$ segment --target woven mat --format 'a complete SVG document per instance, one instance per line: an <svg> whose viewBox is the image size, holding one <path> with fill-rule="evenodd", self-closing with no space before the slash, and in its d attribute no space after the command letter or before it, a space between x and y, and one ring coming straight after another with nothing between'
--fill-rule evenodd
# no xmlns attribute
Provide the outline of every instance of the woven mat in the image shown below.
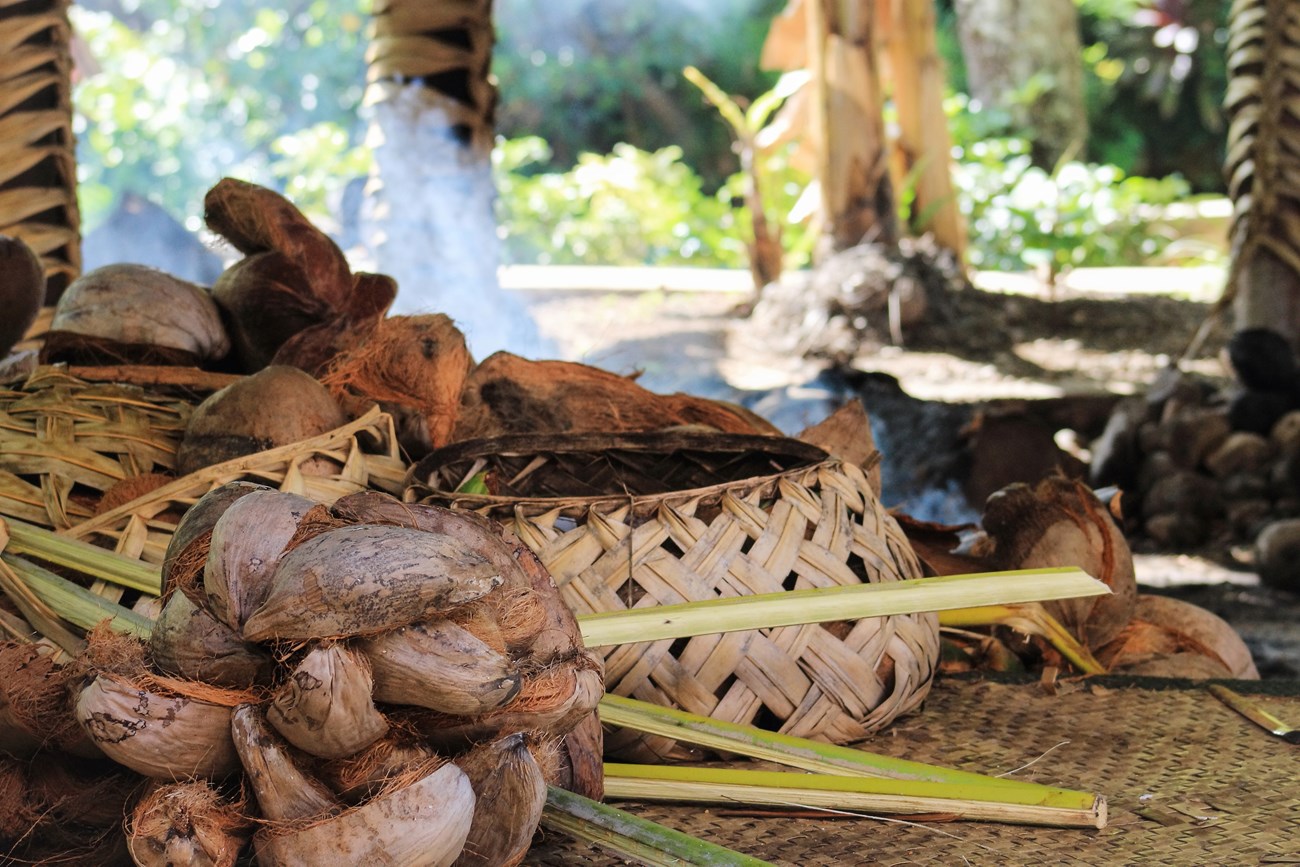
<svg viewBox="0 0 1300 867"><path fill-rule="evenodd" d="M1104 830L1049 829L966 822L903 825L865 819L834 820L719 816L717 808L617 804L636 814L779 865L1033 865L1046 864L1125 865L1133 864L1212 865L1300 864L1300 746L1289 745L1242 719L1200 688L1168 689L1082 687L1066 695L1048 696L1038 686L945 680L934 687L922 712L900 722L863 747L880 753L996 775L1033 763L1013 777L1107 795L1111 822ZM599 849L547 833L523 863L530 865L611 865L625 863ZM1292 724L1300 724L1300 694L1262 696L1262 705ZM1237 690L1249 694L1252 684L1237 683Z"/></svg>

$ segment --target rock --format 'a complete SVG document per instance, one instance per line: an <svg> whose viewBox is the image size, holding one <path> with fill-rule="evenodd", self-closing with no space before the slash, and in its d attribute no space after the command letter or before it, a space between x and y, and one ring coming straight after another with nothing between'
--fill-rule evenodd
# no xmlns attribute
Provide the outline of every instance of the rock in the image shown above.
<svg viewBox="0 0 1300 867"><path fill-rule="evenodd" d="M1240 500L1229 503L1226 509L1227 521L1238 538L1245 539L1253 539L1262 526L1268 522L1273 513L1273 503L1269 500L1260 498Z"/></svg>
<svg viewBox="0 0 1300 867"><path fill-rule="evenodd" d="M1278 421L1287 413L1297 408L1296 398L1290 394L1249 391L1243 391L1235 395L1230 402L1228 412L1229 422L1234 430L1251 432L1263 435L1267 435Z"/></svg>
<svg viewBox="0 0 1300 867"><path fill-rule="evenodd" d="M1268 478L1258 473L1238 473L1228 477L1221 482L1220 489L1225 499L1232 501L1237 501L1257 499L1265 499L1269 497L1271 487Z"/></svg>
<svg viewBox="0 0 1300 867"><path fill-rule="evenodd" d="M1271 431L1270 438L1274 444L1282 454L1291 454L1300 453L1300 410L1294 410L1285 414L1276 422Z"/></svg>
<svg viewBox="0 0 1300 867"><path fill-rule="evenodd" d="M1223 501L1217 485L1210 479L1190 471L1178 470L1157 480L1145 494L1143 505L1143 515L1149 517L1168 513L1207 518L1219 517L1223 511Z"/></svg>
<svg viewBox="0 0 1300 867"><path fill-rule="evenodd" d="M1266 585L1293 592L1300 592L1300 519L1293 518L1273 522L1262 530L1255 542L1256 565L1262 582Z"/></svg>
<svg viewBox="0 0 1300 867"><path fill-rule="evenodd" d="M1205 465L1216 477L1221 479L1234 474L1259 470L1266 466L1273 453L1273 447L1270 441L1259 434L1248 432L1238 432L1231 435L1211 454L1205 460Z"/></svg>
<svg viewBox="0 0 1300 867"><path fill-rule="evenodd" d="M1179 466L1189 469L1195 469L1227 441L1232 433L1226 414L1216 410L1199 408L1185 411L1161 426L1165 429L1164 438L1170 455Z"/></svg>
<svg viewBox="0 0 1300 867"><path fill-rule="evenodd" d="M1192 401L1199 401L1200 390L1189 376L1175 365L1171 364L1158 371L1146 393L1145 401L1153 418L1164 418L1164 408L1173 399L1183 406Z"/></svg>
<svg viewBox="0 0 1300 867"><path fill-rule="evenodd" d="M1138 429L1138 443L1140 451L1147 454L1157 451L1164 450L1167 446L1167 432L1158 422L1146 421L1141 424Z"/></svg>
<svg viewBox="0 0 1300 867"><path fill-rule="evenodd" d="M1148 454L1142 464L1137 477L1138 489L1143 492L1148 491L1159 481L1175 472L1178 468L1167 451L1155 451Z"/></svg>
<svg viewBox="0 0 1300 867"><path fill-rule="evenodd" d="M1286 392L1291 390L1297 382L1297 364L1289 342L1280 332L1265 328L1248 328L1236 332L1230 339L1227 346L1229 359L1238 379L1247 389L1260 392Z"/></svg>
<svg viewBox="0 0 1300 867"><path fill-rule="evenodd" d="M1191 515L1175 513L1161 513L1147 519L1144 525L1144 531L1164 549L1184 549L1193 548L1205 541L1207 526L1205 521Z"/></svg>

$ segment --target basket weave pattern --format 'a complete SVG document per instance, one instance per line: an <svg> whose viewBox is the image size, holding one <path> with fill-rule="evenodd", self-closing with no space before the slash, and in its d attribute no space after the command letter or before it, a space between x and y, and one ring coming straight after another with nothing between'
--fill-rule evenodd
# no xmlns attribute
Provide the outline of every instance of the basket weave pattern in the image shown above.
<svg viewBox="0 0 1300 867"><path fill-rule="evenodd" d="M553 500L547 510L534 498L524 507L485 506L473 496L432 494L430 501L479 509L507 522L553 573L568 604L579 614L744 595L920 577L919 562L895 521L883 509L861 468L830 460L764 477L671 494L627 497L623 506L610 507L607 497L578 512L580 502ZM861 739L919 704L928 691L938 657L938 625L933 613L656 641L605 648L607 690L736 723L750 723L796 735L843 743ZM675 744L668 739L618 731L607 737L607 752L633 759L672 755Z"/></svg>

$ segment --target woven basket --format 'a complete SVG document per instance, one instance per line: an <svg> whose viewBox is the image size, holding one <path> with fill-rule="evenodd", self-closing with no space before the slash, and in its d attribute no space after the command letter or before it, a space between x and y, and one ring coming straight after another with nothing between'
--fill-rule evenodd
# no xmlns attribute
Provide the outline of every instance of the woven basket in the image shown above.
<svg viewBox="0 0 1300 867"><path fill-rule="evenodd" d="M369 486L400 495L406 468L399 456L391 418L376 409L340 428L301 442L228 461L172 480L176 451L196 398L171 396L131 386L87 383L54 366L40 368L21 386L0 387L0 515L59 530L69 536L107 545L132 558L160 563L176 521L185 509L210 489L235 479L247 479L326 502ZM154 476L139 496L130 494L133 483ZM338 468L333 473L319 474L322 458ZM310 461L318 472L303 473L302 466Z"/></svg>
<svg viewBox="0 0 1300 867"><path fill-rule="evenodd" d="M677 433L615 436L507 437L455 445L432 453L412 469L406 497L485 513L505 522L537 553L555 577L568 604L579 614L804 588L881 582L921 576L919 565L901 530L880 504L861 468L833 460L807 444L779 438ZM938 658L938 618L925 614L711 635L605 648L607 690L714 717L838 743L859 740L920 703L928 691ZM683 756L672 740L624 731L607 737L607 752L636 760ZM456 488L485 472L493 495L456 493Z"/></svg>

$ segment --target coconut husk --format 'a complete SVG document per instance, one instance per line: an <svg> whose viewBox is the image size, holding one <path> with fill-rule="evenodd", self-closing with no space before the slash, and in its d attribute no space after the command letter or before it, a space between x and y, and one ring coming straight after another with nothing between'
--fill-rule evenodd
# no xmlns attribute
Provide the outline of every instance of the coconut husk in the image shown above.
<svg viewBox="0 0 1300 867"><path fill-rule="evenodd" d="M517 734L480 746L454 761L470 779L476 799L473 821L463 850L455 862L458 867L514 867L522 861L529 849L546 803L547 787L542 770L529 750L528 739L524 734Z"/></svg>
<svg viewBox="0 0 1300 867"><path fill-rule="evenodd" d="M191 545L204 538L203 549L198 559L199 572L205 562L212 531L217 521L235 501L255 491L271 491L276 489L250 482L233 481L212 489L202 496L187 510L175 529L167 546L162 565L163 593L168 594L176 583L175 574L178 562L183 556L188 562L194 560L194 554L187 552Z"/></svg>
<svg viewBox="0 0 1300 867"><path fill-rule="evenodd" d="M658 395L638 385L632 379L578 363L559 361L532 361L501 351L481 362L467 380L451 442L521 433L646 432L686 425L700 425L725 433L778 435L780 431L752 413L737 406L684 394Z"/></svg>
<svg viewBox="0 0 1300 867"><path fill-rule="evenodd" d="M539 742L532 752L543 770L547 782L596 801L604 800L603 772L604 766L604 730L597 713L593 712L584 717L577 725L560 739L548 738ZM548 750L554 753L553 760L548 755Z"/></svg>
<svg viewBox="0 0 1300 867"><path fill-rule="evenodd" d="M145 781L121 766L103 759L91 761L73 755L47 752L30 765L30 786L39 801L47 806L46 811L51 820L63 825L72 823L95 829L119 829Z"/></svg>
<svg viewBox="0 0 1300 867"><path fill-rule="evenodd" d="M175 477L164 473L147 473L125 478L105 490L94 510L96 516L117 508L137 498L145 495L175 480ZM180 517L169 511L153 516L154 520L168 520L177 521Z"/></svg>
<svg viewBox="0 0 1300 867"><path fill-rule="evenodd" d="M0 861L6 864L63 864L101 867L130 864L121 830L129 799L133 798L140 780L119 768L106 772L97 764L46 753L39 763L0 755Z"/></svg>
<svg viewBox="0 0 1300 867"><path fill-rule="evenodd" d="M1081 569L1106 584L1112 590L1110 595L1043 603L1046 610L1091 649L1097 649L1116 637L1133 616L1138 591L1130 548L1110 512L1082 482L1051 476L1032 488L1022 484L1010 485L987 499L983 521L992 551L984 552L996 569L1018 569L1073 566Z"/></svg>
<svg viewBox="0 0 1300 867"><path fill-rule="evenodd" d="M509 594L512 598L525 591L509 587L502 587L480 600L460 607L450 612L447 619L465 630L488 646L493 652L506 656L519 656L518 647L513 651L508 647L496 617L498 606L488 604L490 599L494 601Z"/></svg>
<svg viewBox="0 0 1300 867"><path fill-rule="evenodd" d="M447 316L440 314L392 317L382 321L357 344L335 357L321 381L346 405L377 403L399 421L399 438L408 452L417 457L448 443L455 425L464 385L474 364L462 333Z"/></svg>
<svg viewBox="0 0 1300 867"><path fill-rule="evenodd" d="M264 601L270 589L271 580L285 547L295 536L303 519L317 505L305 497L277 491L255 491L231 503L214 525L203 577L203 586L210 613L235 631L239 631L247 619Z"/></svg>
<svg viewBox="0 0 1300 867"><path fill-rule="evenodd" d="M136 806L126 827L129 851L138 867L233 867L252 832L252 823L245 813L246 803L242 800L232 801L204 781L156 785Z"/></svg>
<svg viewBox="0 0 1300 867"><path fill-rule="evenodd" d="M1098 650L1097 657L1109 670L1153 676L1204 677L1230 677L1236 679L1259 679L1259 674L1248 648L1233 628L1216 615L1190 603L1170 597L1142 594L1138 598L1133 620L1110 642ZM1201 656L1204 662L1189 658Z"/></svg>
<svg viewBox="0 0 1300 867"><path fill-rule="evenodd" d="M374 684L368 658L340 644L329 642L314 646L299 663L285 682L274 693L267 711L268 721L287 741L307 753L321 758L337 758L350 755L368 746L387 732L388 723L375 707L372 696Z"/></svg>
<svg viewBox="0 0 1300 867"><path fill-rule="evenodd" d="M0 234L0 309L6 312L0 319L0 359L7 357L11 349L24 337L40 311L45 295L46 281L40 259L22 239Z"/></svg>
<svg viewBox="0 0 1300 867"><path fill-rule="evenodd" d="M286 342L297 334L320 324L334 321L334 308L314 294L312 285L300 262L280 252L268 251L251 255L233 264L220 275L213 287L213 297L228 314L231 339L242 369L250 373L266 367Z"/></svg>
<svg viewBox="0 0 1300 867"><path fill-rule="evenodd" d="M202 402L191 415L181 444L177 452L177 470L183 475L235 458L308 439L346 424L346 418L334 399L319 383L303 371L289 367L269 367L219 390ZM304 465L302 472L313 472L312 467ZM323 469L327 474L337 467Z"/></svg>
<svg viewBox="0 0 1300 867"><path fill-rule="evenodd" d="M300 368L318 379L325 375L334 359L339 355L358 346L373 332L396 297L397 287L396 281L386 275L361 272L353 275L354 286L348 309L343 316L309 327L292 336L279 347L271 361L272 365L287 365Z"/></svg>
<svg viewBox="0 0 1300 867"><path fill-rule="evenodd" d="M225 357L231 346L214 299L203 287L140 264L112 264L90 271L71 283L61 295L42 352L42 363L61 361L83 364L106 363L159 363L159 357L141 357L130 350L134 347L177 353L176 357L196 366ZM100 341L118 357L97 362L82 355L76 358L62 357L60 339L66 348L76 345L75 336L85 338L84 347L88 349Z"/></svg>
<svg viewBox="0 0 1300 867"><path fill-rule="evenodd" d="M41 748L72 753L89 758L101 757L102 753L89 741L73 716L68 690L71 673L56 663L45 647L37 644L7 641L0 643L0 740L0 751L18 757L29 757Z"/></svg>
<svg viewBox="0 0 1300 867"><path fill-rule="evenodd" d="M370 662L374 677L374 697L381 702L424 707L450 714L480 715L505 706L520 692L521 673L510 658L496 651L467 630L445 618L432 619L358 641L356 647Z"/></svg>
<svg viewBox="0 0 1300 867"><path fill-rule="evenodd" d="M154 625L150 640L150 650L155 666L164 673L189 680L201 681L227 688L240 689L269 684L275 670L275 659L260 646L244 641L230 626L218 620L207 609L195 604L186 593L175 593L168 599Z"/></svg>
<svg viewBox="0 0 1300 867"><path fill-rule="evenodd" d="M262 641L273 639L306 640L322 636L335 637L378 633L414 623L482 597L502 583L498 570L479 554L469 550L456 539L393 526L355 525L318 535L283 556L277 568L268 597L244 624L243 635L247 640Z"/></svg>
<svg viewBox="0 0 1300 867"><path fill-rule="evenodd" d="M250 704L237 707L231 714L232 739L263 818L275 822L290 822L319 818L343 812L344 806L324 784L303 769L305 763L298 755L269 725L262 709Z"/></svg>
<svg viewBox="0 0 1300 867"><path fill-rule="evenodd" d="M430 747L422 741L417 732L405 726L393 725L385 736L354 755L319 764L320 777L329 784L331 789L350 804L357 804L371 797L395 779L409 773L413 767L426 767L440 760Z"/></svg>
<svg viewBox="0 0 1300 867"><path fill-rule="evenodd" d="M452 864L463 848L472 823L475 800L469 779L455 764L446 763L409 785L391 788L370 801L338 815L307 823L273 824L258 831L253 840L258 863L270 867L317 867L328 864L415 864L442 867Z"/></svg>
<svg viewBox="0 0 1300 867"><path fill-rule="evenodd" d="M571 610L562 600L553 577L530 548L497 522L473 512L452 510L433 505L405 503L381 492L363 491L340 498L330 510L343 520L405 527L457 538L496 567L504 583L503 594L512 588L533 590L537 595L527 603L540 605L545 610L545 620L536 626L527 653L540 663L571 654L582 646L578 624ZM483 604L494 611L494 618L501 619L500 608L516 597L494 593L484 598ZM516 623L522 632L526 625ZM486 642L491 637L480 635Z"/></svg>

